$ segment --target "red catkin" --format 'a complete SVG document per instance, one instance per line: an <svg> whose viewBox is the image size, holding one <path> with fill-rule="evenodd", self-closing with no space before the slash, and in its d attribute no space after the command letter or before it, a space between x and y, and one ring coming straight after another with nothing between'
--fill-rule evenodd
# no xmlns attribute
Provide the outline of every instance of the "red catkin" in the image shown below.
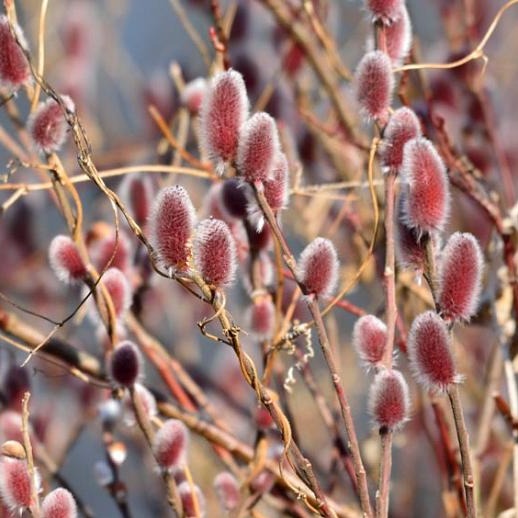
<svg viewBox="0 0 518 518"><path fill-rule="evenodd" d="M285 208L287 204L289 195L289 170L288 163L285 153L279 152L274 160L271 178L264 181L264 194L267 202L274 213L279 211Z"/></svg>
<svg viewBox="0 0 518 518"><path fill-rule="evenodd" d="M276 125L274 119L267 113L261 112L255 114L244 124L240 133L237 161L238 172L247 181L251 183L256 182L264 182L272 176L276 158L279 152L279 139Z"/></svg>
<svg viewBox="0 0 518 518"><path fill-rule="evenodd" d="M375 20L379 20L388 25L398 18L400 14L400 10L404 5L404 0L366 0L366 5L372 14Z"/></svg>
<svg viewBox="0 0 518 518"><path fill-rule="evenodd" d="M77 246L69 236L59 235L53 238L49 247L49 262L57 278L63 282L70 284L76 283L87 277L87 269L80 255Z"/></svg>
<svg viewBox="0 0 518 518"><path fill-rule="evenodd" d="M401 174L407 185L407 190L403 198L403 210L405 223L408 227L417 229L420 235L425 232L441 231L446 223L449 211L449 185L445 167L443 162L432 143L427 139L420 137L408 141L404 147Z"/></svg>
<svg viewBox="0 0 518 518"><path fill-rule="evenodd" d="M115 316L118 320L122 319L127 311L130 307L132 302L132 293L131 288L127 279L123 272L117 268L109 268L104 274L101 281L111 298L113 305Z"/></svg>
<svg viewBox="0 0 518 518"><path fill-rule="evenodd" d="M40 103L35 110L30 116L27 123L27 130L36 149L41 152L46 153L50 153L58 151L62 146L66 139L68 126L61 106L54 99L50 98L44 102ZM70 111L75 111L74 102L67 96L62 96L62 100Z"/></svg>
<svg viewBox="0 0 518 518"><path fill-rule="evenodd" d="M221 193L223 206L230 216L240 219L244 219L247 214L248 200L247 191L251 188L248 185L234 178L232 178L224 181Z"/></svg>
<svg viewBox="0 0 518 518"><path fill-rule="evenodd" d="M156 251L159 262L166 268L172 271L182 271L186 269L190 251L188 244L195 224L195 211L187 191L180 185L165 188L160 191L152 207L149 223L149 231L152 244Z"/></svg>
<svg viewBox="0 0 518 518"><path fill-rule="evenodd" d="M15 91L21 86L29 83L31 76L29 65L27 60L22 50L18 45L11 32L7 16L1 14L0 19L0 86L9 91ZM15 25L14 28L20 43L27 49L27 44L23 34L19 26Z"/></svg>
<svg viewBox="0 0 518 518"><path fill-rule="evenodd" d="M446 391L452 384L460 382L460 378L456 372L455 365L451 350L451 342L445 322L434 311L428 311L415 318L410 329L407 343L408 353L411 368L416 379L425 388L434 392Z"/></svg>
<svg viewBox="0 0 518 518"><path fill-rule="evenodd" d="M121 231L117 235L113 231L93 242L90 249L91 259L98 271L102 271L108 266L117 268L126 273L129 271L131 264L131 257L132 253L131 246L129 239L125 233Z"/></svg>
<svg viewBox="0 0 518 518"><path fill-rule="evenodd" d="M408 418L410 403L408 385L400 371L388 369L381 369L376 375L372 384L370 385L368 406L369 412L377 428L382 429L394 430L400 427Z"/></svg>
<svg viewBox="0 0 518 518"><path fill-rule="evenodd" d="M200 222L196 229L196 233L193 241L194 259L196 268L206 282L215 286L221 286L226 285L232 282L234 278L237 265L237 253L234 239L228 226L225 222L215 219L207 219Z"/></svg>
<svg viewBox="0 0 518 518"><path fill-rule="evenodd" d="M126 387L130 387L134 385L141 375L142 369L142 358L140 352L135 344L129 341L124 341L117 345L109 358L108 370L110 378L117 384Z"/></svg>
<svg viewBox="0 0 518 518"><path fill-rule="evenodd" d="M236 479L229 471L223 471L216 476L214 480L214 487L220 501L222 507L227 511L232 511L238 506L240 499L240 493L238 481Z"/></svg>
<svg viewBox="0 0 518 518"><path fill-rule="evenodd" d="M235 160L237 153L239 138L239 133L248 116L249 104L244 81L241 74L233 70L229 70L220 73L213 78L209 87L204 95L200 111L200 147L216 165L219 172L223 172L224 164Z"/></svg>
<svg viewBox="0 0 518 518"><path fill-rule="evenodd" d="M363 365L368 368L377 366L382 360L386 345L386 339L387 331L385 323L373 315L365 315L359 318L354 326L352 338L353 346L357 353Z"/></svg>
<svg viewBox="0 0 518 518"><path fill-rule="evenodd" d="M180 467L185 464L188 442L188 432L186 427L180 420L170 419L164 422L163 426L159 429L154 438L153 445L153 451L156 459L159 465L162 469L169 470Z"/></svg>
<svg viewBox="0 0 518 518"><path fill-rule="evenodd" d="M205 78L196 78L185 85L185 87L181 94L181 103L193 114L197 114L200 110L205 95L208 87L207 82Z"/></svg>
<svg viewBox="0 0 518 518"><path fill-rule="evenodd" d="M249 329L257 338L262 340L271 338L274 329L275 321L275 307L269 295L259 297L253 301L248 311L248 315Z"/></svg>
<svg viewBox="0 0 518 518"><path fill-rule="evenodd" d="M32 502L31 481L28 470L26 461L17 459L4 457L0 462L0 496L7 506L14 512L30 507Z"/></svg>
<svg viewBox="0 0 518 518"><path fill-rule="evenodd" d="M389 25L385 27L386 51L395 66L399 66L409 54L412 43L412 28L410 18L406 8L403 4L398 11L396 19Z"/></svg>
<svg viewBox="0 0 518 518"><path fill-rule="evenodd" d="M77 518L77 507L74 498L70 492L63 488L57 488L48 494L44 499L42 503L41 510L42 518Z"/></svg>
<svg viewBox="0 0 518 518"><path fill-rule="evenodd" d="M383 135L383 140L379 151L382 164L385 168L391 169L395 171L399 170L403 161L403 152L405 144L410 140L421 135L421 126L416 114L411 108L403 107L394 111L390 118Z"/></svg>
<svg viewBox="0 0 518 518"><path fill-rule="evenodd" d="M151 179L147 176L143 175L126 175L120 184L118 190L120 196L125 205L129 208L131 213L137 222L141 227L145 225L150 214L154 191Z"/></svg>
<svg viewBox="0 0 518 518"><path fill-rule="evenodd" d="M455 232L448 240L441 254L438 270L438 300L442 316L447 320L468 320L476 313L481 287L481 281L483 266L483 257L477 240L472 234Z"/></svg>
<svg viewBox="0 0 518 518"><path fill-rule="evenodd" d="M205 515L206 503L205 498L200 488L196 485L191 486L191 484L186 480L178 484L178 491L182 504L184 514L186 518L203 518ZM195 503L194 496L196 499L196 505Z"/></svg>
<svg viewBox="0 0 518 518"><path fill-rule="evenodd" d="M336 250L332 242L326 238L317 237L303 250L300 256L297 267L297 277L304 287L305 293L309 295L312 294L322 298L326 298L330 296L334 290L338 279L338 262Z"/></svg>
<svg viewBox="0 0 518 518"><path fill-rule="evenodd" d="M383 122L387 119L389 106L390 106L394 81L391 61L387 54L379 50L375 50L364 55L357 68L355 73L356 93L357 98L363 113L366 118L379 120Z"/></svg>

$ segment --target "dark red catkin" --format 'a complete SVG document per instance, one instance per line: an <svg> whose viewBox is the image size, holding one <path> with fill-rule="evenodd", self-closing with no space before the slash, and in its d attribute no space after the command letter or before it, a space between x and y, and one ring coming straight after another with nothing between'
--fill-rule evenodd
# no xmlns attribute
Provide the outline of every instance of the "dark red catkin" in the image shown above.
<svg viewBox="0 0 518 518"><path fill-rule="evenodd" d="M411 368L416 379L424 388L433 392L446 391L452 384L460 382L461 377L457 374L451 350L451 342L446 324L439 315L431 310L421 314L415 318L410 329L407 342L408 355Z"/></svg>
<svg viewBox="0 0 518 518"><path fill-rule="evenodd" d="M403 152L405 144L412 139L421 136L421 126L418 118L414 111L407 107L401 107L392 114L384 131L383 138L379 152L383 167L396 171L400 170L403 160Z"/></svg>
<svg viewBox="0 0 518 518"><path fill-rule="evenodd" d="M379 50L375 50L364 55L357 67L355 74L355 80L356 96L364 116L368 119L373 119L378 120L383 124L388 118L388 111L391 102L394 80L391 61L387 54Z"/></svg>
<svg viewBox="0 0 518 518"><path fill-rule="evenodd" d="M228 226L225 222L215 219L207 219L200 222L196 229L195 236L193 242L194 256L194 260L196 268L206 282L218 287L230 284L234 279L237 263L237 253L234 239Z"/></svg>
<svg viewBox="0 0 518 518"><path fill-rule="evenodd" d="M443 162L432 143L427 139L420 137L408 141L404 147L401 171L402 179L408 185L403 197L403 212L406 225L417 230L420 236L425 232L442 231L449 213L449 184L445 166Z"/></svg>
<svg viewBox="0 0 518 518"><path fill-rule="evenodd" d="M240 134L237 158L238 173L249 183L258 182L264 182L272 177L273 170L277 156L279 152L279 139L276 124L273 118L267 113L261 112L253 115L243 126Z"/></svg>
<svg viewBox="0 0 518 518"><path fill-rule="evenodd" d="M149 221L149 229L151 242L156 251L157 257L162 266L173 272L186 270L190 254L189 242L196 220L195 211L187 191L180 185L165 188L160 191L153 204Z"/></svg>
<svg viewBox="0 0 518 518"><path fill-rule="evenodd" d="M477 240L472 234L456 232L450 237L441 253L441 257L438 266L438 301L442 316L447 320L469 320L477 310L481 288L481 280L483 268L483 257Z"/></svg>
<svg viewBox="0 0 518 518"><path fill-rule="evenodd" d="M109 358L108 367L108 372L111 379L118 385L125 387L130 387L134 385L140 377L142 373L142 358L137 346L133 343L129 341L124 341L117 345L114 349Z"/></svg>
<svg viewBox="0 0 518 518"><path fill-rule="evenodd" d="M223 173L225 164L233 162L237 155L241 127L248 118L249 104L245 84L241 74L233 70L218 73L213 79L203 98L200 110L200 142L201 150L214 162L219 173Z"/></svg>
<svg viewBox="0 0 518 518"><path fill-rule="evenodd" d="M53 238L49 247L49 262L57 278L63 282L70 284L76 283L84 279L87 275L87 269L80 255L78 248L72 239L67 236L59 235Z"/></svg>
<svg viewBox="0 0 518 518"><path fill-rule="evenodd" d="M368 368L376 367L382 361L386 345L387 331L386 324L374 315L364 315L358 319L354 326L352 338L353 346L357 353L363 365Z"/></svg>
<svg viewBox="0 0 518 518"><path fill-rule="evenodd" d="M376 375L372 384L370 385L368 406L369 412L375 424L376 428L381 429L395 430L401 427L408 418L410 405L408 386L401 372L395 370L382 368Z"/></svg>
<svg viewBox="0 0 518 518"><path fill-rule="evenodd" d="M0 87L5 88L7 91L14 92L21 86L29 83L31 79L31 74L28 62L22 50L17 43L11 32L8 19L6 15L0 15ZM25 38L19 26L15 24L14 29L18 39L25 48L28 48Z"/></svg>
<svg viewBox="0 0 518 518"><path fill-rule="evenodd" d="M329 297L335 289L338 278L338 271L339 267L336 250L333 244L330 240L321 237L317 237L302 251L297 266L297 279L303 284L306 294L324 298Z"/></svg>

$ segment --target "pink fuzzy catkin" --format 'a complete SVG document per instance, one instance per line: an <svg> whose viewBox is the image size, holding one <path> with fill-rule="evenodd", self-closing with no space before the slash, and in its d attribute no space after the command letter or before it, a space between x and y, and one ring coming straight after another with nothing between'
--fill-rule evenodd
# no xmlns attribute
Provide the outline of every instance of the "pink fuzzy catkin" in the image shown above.
<svg viewBox="0 0 518 518"><path fill-rule="evenodd" d="M368 403L369 413L373 419L376 427L380 429L394 430L400 427L408 418L410 403L408 386L402 374L398 370L382 369L376 375L373 382L370 386Z"/></svg>
<svg viewBox="0 0 518 518"><path fill-rule="evenodd" d="M200 147L216 165L219 172L223 172L224 164L234 161L237 154L240 131L242 126L248 117L249 103L243 78L241 74L233 70L218 73L212 80L210 85L203 98L200 111Z"/></svg>
<svg viewBox="0 0 518 518"><path fill-rule="evenodd" d="M404 0L366 0L366 5L372 14L375 20L381 20L384 24L388 25L398 18L400 14L400 10L404 5Z"/></svg>
<svg viewBox="0 0 518 518"><path fill-rule="evenodd" d="M7 16L0 14L0 87L5 88L6 90L14 92L21 86L29 83L31 78L31 74L28 62L22 50L18 45L11 32ZM26 48L28 47L20 27L15 24L14 28L19 41Z"/></svg>
<svg viewBox="0 0 518 518"><path fill-rule="evenodd" d="M181 103L193 114L197 114L201 108L204 97L207 91L208 85L206 79L201 77L193 80L186 84L184 89L181 94Z"/></svg>
<svg viewBox="0 0 518 518"><path fill-rule="evenodd" d="M389 25L385 27L386 51L395 66L399 66L409 54L412 42L412 28L410 18L406 8L403 4L398 11L397 18Z"/></svg>
<svg viewBox="0 0 518 518"><path fill-rule="evenodd" d="M356 95L362 111L366 118L378 120L383 123L388 118L388 110L391 102L394 80L391 61L387 54L379 50L375 50L364 55L357 67L355 74Z"/></svg>
<svg viewBox="0 0 518 518"><path fill-rule="evenodd" d="M214 487L218 496L221 506L227 511L232 511L238 506L240 499L240 493L239 484L235 477L229 471L222 471L214 478Z"/></svg>
<svg viewBox="0 0 518 518"><path fill-rule="evenodd" d="M248 309L248 319L250 332L254 334L258 338L262 340L271 338L274 329L275 321L275 307L271 298L268 294L267 296L257 298Z"/></svg>
<svg viewBox="0 0 518 518"><path fill-rule="evenodd" d="M42 502L41 511L42 518L77 518L77 507L74 498L70 492L63 488L57 488L47 495Z"/></svg>
<svg viewBox="0 0 518 518"><path fill-rule="evenodd" d="M353 345L361 361L367 368L376 367L382 361L386 345L387 331L385 323L373 315L365 315L359 318L354 326L352 339Z"/></svg>
<svg viewBox="0 0 518 518"><path fill-rule="evenodd" d="M188 439L188 432L186 427L181 421L174 419L168 419L163 425L156 434L153 440L153 452L160 467L165 470L171 470L182 466L185 462L187 453Z"/></svg>
<svg viewBox="0 0 518 518"><path fill-rule="evenodd" d="M297 278L303 285L306 294L324 298L329 297L335 289L338 278L338 262L336 250L333 244L330 240L321 237L317 237L303 250L300 256L297 267Z"/></svg>
<svg viewBox="0 0 518 518"><path fill-rule="evenodd" d="M30 116L27 125L27 129L33 143L38 151L46 153L51 153L59 151L66 139L68 126L62 107L54 99L50 98L44 102L40 103L36 109ZM75 109L74 104L68 96L62 96L63 101L69 110L73 111Z"/></svg>
<svg viewBox="0 0 518 518"><path fill-rule="evenodd" d="M76 283L87 277L87 269L80 255L77 246L69 236L59 235L53 238L49 247L49 262L56 276L63 282L70 284Z"/></svg>
<svg viewBox="0 0 518 518"><path fill-rule="evenodd" d="M207 219L200 222L196 229L196 232L193 243L194 255L194 260L196 268L206 282L215 286L223 286L231 283L234 279L237 263L237 253L234 239L228 226L225 222L215 219Z"/></svg>
<svg viewBox="0 0 518 518"><path fill-rule="evenodd" d="M253 115L243 126L240 133L237 160L237 166L239 174L248 182L264 182L272 177L273 170L279 151L279 139L276 124L273 118L267 113L261 112Z"/></svg>
<svg viewBox="0 0 518 518"><path fill-rule="evenodd" d="M205 516L206 503L205 498L199 486L190 484L186 479L178 485L178 491L182 504L184 514L186 518L204 518ZM196 505L195 503L194 496L196 499Z"/></svg>
<svg viewBox="0 0 518 518"><path fill-rule="evenodd" d="M455 232L448 240L441 254L438 271L438 300L441 313L446 320L468 320L476 313L481 287L481 281L483 266L483 257L477 240L472 234Z"/></svg>
<svg viewBox="0 0 518 518"><path fill-rule="evenodd" d="M132 292L128 280L122 271L116 268L109 268L104 274L101 281L111 298L113 305L115 316L118 320L122 319L127 311L130 307L132 302Z"/></svg>
<svg viewBox="0 0 518 518"><path fill-rule="evenodd" d="M13 512L22 510L29 507L32 502L32 494L31 481L28 470L26 461L17 459L4 457L0 462L0 497Z"/></svg>
<svg viewBox="0 0 518 518"><path fill-rule="evenodd" d="M379 152L383 166L394 171L398 171L402 165L403 159L403 152L405 144L412 139L421 136L421 126L416 114L412 109L405 107L401 107L392 114L384 131L382 143Z"/></svg>
<svg viewBox="0 0 518 518"><path fill-rule="evenodd" d="M288 162L285 154L280 151L274 159L271 178L264 181L264 194L268 204L274 213L284 209L287 204L289 193L289 171Z"/></svg>
<svg viewBox="0 0 518 518"><path fill-rule="evenodd" d="M152 244L156 251L159 262L166 268L172 271L182 271L186 269L190 251L188 244L193 230L196 218L195 211L187 191L181 186L176 186L162 188L153 204L149 222L149 231Z"/></svg>
<svg viewBox="0 0 518 518"><path fill-rule="evenodd" d="M445 322L432 310L421 314L415 318L410 329L407 344L408 354L411 368L416 379L423 387L434 392L446 391L451 385L460 381L460 377L456 372L455 365L451 350L451 342Z"/></svg>
<svg viewBox="0 0 518 518"><path fill-rule="evenodd" d="M419 235L425 232L441 231L446 223L449 211L449 185L445 167L443 162L432 143L424 137L409 140L404 147L401 171L403 181L407 183L407 191L403 198L403 210L405 222L408 227L417 229Z"/></svg>
<svg viewBox="0 0 518 518"><path fill-rule="evenodd" d="M129 208L132 215L141 227L146 224L150 213L154 191L151 179L145 175L126 175L120 184L118 189L119 195L126 206Z"/></svg>

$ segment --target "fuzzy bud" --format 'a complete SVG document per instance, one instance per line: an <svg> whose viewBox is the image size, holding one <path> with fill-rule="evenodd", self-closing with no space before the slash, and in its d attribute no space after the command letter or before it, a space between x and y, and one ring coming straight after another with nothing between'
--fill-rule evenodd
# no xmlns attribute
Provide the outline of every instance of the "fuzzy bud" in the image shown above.
<svg viewBox="0 0 518 518"><path fill-rule="evenodd" d="M248 310L248 315L249 329L258 339L263 340L271 338L274 329L275 321L275 307L269 295L255 299Z"/></svg>
<svg viewBox="0 0 518 518"><path fill-rule="evenodd" d="M120 184L118 190L120 196L125 205L130 209L131 213L137 222L141 227L145 225L149 216L151 208L153 195L153 187L152 182L148 176L142 175L126 175Z"/></svg>
<svg viewBox="0 0 518 518"><path fill-rule="evenodd" d="M388 26L393 21L397 19L400 14L401 7L404 7L404 0L366 0L366 6L372 14L375 20L379 20Z"/></svg>
<svg viewBox="0 0 518 518"><path fill-rule="evenodd" d="M237 264L237 253L234 239L227 224L220 220L214 219L207 219L200 222L197 228L193 243L194 257L196 268L206 282L215 286L220 286L228 284L232 282L234 278Z"/></svg>
<svg viewBox="0 0 518 518"><path fill-rule="evenodd" d="M90 248L91 258L96 268L100 271L104 270L108 266L117 268L125 273L130 269L132 253L131 245L127 236L124 232L120 231L117 236L114 231L102 237L93 243Z"/></svg>
<svg viewBox="0 0 518 518"><path fill-rule="evenodd" d="M42 518L77 518L77 507L74 498L70 492L63 488L57 488L47 495L42 502L41 510Z"/></svg>
<svg viewBox="0 0 518 518"><path fill-rule="evenodd" d="M278 153L277 157L275 158L271 178L266 180L264 183L264 195L270 207L274 213L284 209L288 202L289 190L289 168L287 159L285 153Z"/></svg>
<svg viewBox="0 0 518 518"><path fill-rule="evenodd" d="M303 250L300 256L297 267L297 276L299 281L303 284L306 294L313 294L322 298L326 298L330 296L335 289L338 278L338 271L339 267L336 250L332 242L326 238L317 237Z"/></svg>
<svg viewBox="0 0 518 518"><path fill-rule="evenodd" d="M185 87L181 95L181 103L193 114L197 114L201 107L208 86L205 78L196 78L185 85Z"/></svg>
<svg viewBox="0 0 518 518"><path fill-rule="evenodd" d="M373 315L363 315L355 324L352 337L353 345L361 361L367 368L374 367L382 360L386 345L387 331L385 323Z"/></svg>
<svg viewBox="0 0 518 518"><path fill-rule="evenodd" d="M358 66L355 73L356 93L358 101L363 112L367 118L385 121L388 115L388 109L390 105L394 83L391 60L384 52L377 50L365 54Z"/></svg>
<svg viewBox="0 0 518 518"><path fill-rule="evenodd" d="M11 32L7 16L1 14L0 19L0 86L10 91L15 91L21 86L28 83L31 77L31 74L28 62L22 50L18 45ZM13 27L21 44L27 48L27 44L21 30L17 25Z"/></svg>
<svg viewBox="0 0 518 518"><path fill-rule="evenodd" d="M245 180L251 183L256 182L263 182L271 178L276 157L279 151L279 139L276 125L274 119L266 113L262 112L253 115L243 126L240 135L237 159L237 165L239 174L243 176Z"/></svg>
<svg viewBox="0 0 518 518"><path fill-rule="evenodd" d="M216 476L214 480L214 486L222 507L227 511L235 510L240 500L240 494L239 485L235 477L229 471L223 471Z"/></svg>
<svg viewBox="0 0 518 518"><path fill-rule="evenodd" d="M235 160L237 153L240 129L248 117L249 103L243 78L241 74L233 70L228 70L215 76L203 98L200 113L200 147L208 156L211 161L216 162L218 170L222 173L224 164Z"/></svg>
<svg viewBox="0 0 518 518"><path fill-rule="evenodd" d="M146 415L151 419L157 415L157 404L154 396L145 386L137 382L134 385L134 390ZM133 405L130 397L128 393L125 393L123 400L123 420L126 426L130 427L136 424Z"/></svg>
<svg viewBox="0 0 518 518"><path fill-rule="evenodd" d="M108 371L111 379L117 384L126 387L132 387L141 375L142 369L142 358L140 352L135 344L129 341L124 341L117 346L113 351L109 359Z"/></svg>
<svg viewBox="0 0 518 518"><path fill-rule="evenodd" d="M200 488L196 485L191 486L189 482L185 480L178 485L178 491L182 504L184 515L187 518L204 518L206 506L205 498Z"/></svg>
<svg viewBox="0 0 518 518"><path fill-rule="evenodd" d="M122 271L116 268L109 268L104 274L101 281L111 298L113 305L115 316L118 320L122 318L131 306L132 300L132 292L128 281Z"/></svg>
<svg viewBox="0 0 518 518"><path fill-rule="evenodd" d="M230 216L240 219L245 218L247 214L248 200L247 191L250 187L236 179L233 178L223 181L222 193L221 191L223 206Z"/></svg>
<svg viewBox="0 0 518 518"><path fill-rule="evenodd" d="M399 371L395 370L382 369L376 375L373 382L370 386L368 408L377 428L392 430L399 428L408 418L410 404L408 386L403 376Z"/></svg>
<svg viewBox="0 0 518 518"><path fill-rule="evenodd" d="M185 463L187 451L188 439L188 432L186 427L181 421L173 419L168 419L155 435L153 445L153 451L156 459L159 465L162 469L169 470L180 467Z"/></svg>
<svg viewBox="0 0 518 518"><path fill-rule="evenodd" d="M159 193L153 205L149 223L152 244L156 250L159 261L168 269L179 270L185 270L190 253L188 243L195 225L195 211L187 191L181 185L163 188Z"/></svg>
<svg viewBox="0 0 518 518"><path fill-rule="evenodd" d="M427 389L436 392L445 391L454 383L458 383L460 379L456 372L454 361L451 350L451 342L445 322L434 311L427 311L414 319L409 333L407 345L410 364L417 381Z"/></svg>
<svg viewBox="0 0 518 518"><path fill-rule="evenodd" d="M403 199L403 209L405 222L408 227L417 229L420 235L425 232L441 231L446 223L449 211L449 185L445 167L443 162L432 143L423 137L409 140L405 145L403 153L403 161L401 171L403 179L407 184L408 189Z"/></svg>
<svg viewBox="0 0 518 518"><path fill-rule="evenodd" d="M412 28L410 18L407 10L405 6L401 6L398 12L397 18L389 25L385 27L386 50L394 65L399 66L409 54L412 43Z"/></svg>
<svg viewBox="0 0 518 518"><path fill-rule="evenodd" d="M418 118L413 110L405 106L394 111L389 120L384 132L382 144L380 148L380 155L383 166L397 171L401 167L403 160L403 152L405 144L410 140L415 138L421 136L421 126Z"/></svg>
<svg viewBox="0 0 518 518"><path fill-rule="evenodd" d="M69 236L59 235L52 239L49 249L49 262L57 278L68 284L77 283L86 277L87 273L86 267L80 255L76 245Z"/></svg>
<svg viewBox="0 0 518 518"><path fill-rule="evenodd" d="M19 460L11 458L3 458L0 462L0 496L7 506L14 512L30 507L32 500L31 480L28 472L27 463L23 460Z"/></svg>
<svg viewBox="0 0 518 518"><path fill-rule="evenodd" d="M272 241L271 237L271 231L269 225L254 225L253 222L247 221L246 228L247 235L249 243L250 250L256 253L266 250L270 247Z"/></svg>
<svg viewBox="0 0 518 518"><path fill-rule="evenodd" d="M467 320L476 313L481 287L481 279L483 267L483 258L478 242L472 234L456 232L448 240L442 252L438 272L438 300L442 316L448 320Z"/></svg>
<svg viewBox="0 0 518 518"><path fill-rule="evenodd" d="M58 151L62 146L66 139L68 126L61 106L54 99L50 98L43 102L41 102L29 118L27 125L28 132L36 149L41 152L46 153L50 153ZM68 96L62 96L62 100L70 111L74 111L74 104Z"/></svg>

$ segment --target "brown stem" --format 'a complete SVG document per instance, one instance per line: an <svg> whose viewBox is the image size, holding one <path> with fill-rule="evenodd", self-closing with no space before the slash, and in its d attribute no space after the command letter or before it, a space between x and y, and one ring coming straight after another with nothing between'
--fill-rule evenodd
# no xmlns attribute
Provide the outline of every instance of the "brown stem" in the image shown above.
<svg viewBox="0 0 518 518"><path fill-rule="evenodd" d="M356 475L361 507L366 516L372 516L372 512L368 490L366 472L362 462L360 450L350 407L343 386L342 386L336 363L329 341L316 296L310 296L307 300L308 306L316 325L317 332L322 351L327 364L338 400L342 417L349 441L349 445L351 452Z"/></svg>
<svg viewBox="0 0 518 518"><path fill-rule="evenodd" d="M467 507L467 518L473 518L477 516L474 495L474 480L470 455L469 437L467 431L458 388L454 383L448 391L448 393L454 418L455 426L459 443L462 463L464 483Z"/></svg>
<svg viewBox="0 0 518 518"><path fill-rule="evenodd" d="M392 431L386 428L380 429L381 449L381 455L379 479L378 485L379 489L376 496L376 518L387 517L389 509L390 487L390 483L392 460Z"/></svg>

